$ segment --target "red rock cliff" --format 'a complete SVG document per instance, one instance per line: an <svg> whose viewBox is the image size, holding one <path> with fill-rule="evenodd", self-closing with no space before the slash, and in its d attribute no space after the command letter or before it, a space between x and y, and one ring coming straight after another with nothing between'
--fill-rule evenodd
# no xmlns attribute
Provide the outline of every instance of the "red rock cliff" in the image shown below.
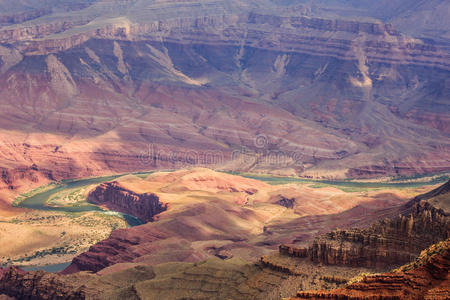
<svg viewBox="0 0 450 300"><path fill-rule="evenodd" d="M450 224L448 215L443 211L434 207L425 201L414 205L412 214L402 215L390 220L384 220L376 223L367 229L336 230L315 239L311 248L311 259L316 262L334 265L341 265L375 267L382 267L405 264L415 258L421 250L438 241L447 239L450 235Z"/></svg>
<svg viewBox="0 0 450 300"><path fill-rule="evenodd" d="M108 182L100 185L88 195L87 201L99 205L103 205L113 210L122 212L136 217L146 222L153 221L153 217L158 214L167 209L167 204L163 204L159 202L159 198L155 195L146 193L140 194L135 193L122 187L116 182Z"/></svg>
<svg viewBox="0 0 450 300"><path fill-rule="evenodd" d="M373 275L365 277L362 281L351 284L344 288L328 291L302 291L298 292L297 297L290 300L303 299L355 299L353 300L365 299L449 299L450 295L450 282L448 279L448 270L450 266L450 243L447 239L447 241L437 244L422 252L421 256L415 262L396 271L379 275Z"/></svg>
<svg viewBox="0 0 450 300"><path fill-rule="evenodd" d="M77 287L77 284L61 280L57 274L40 271L34 272L26 272L20 269L13 267L5 269L0 269L0 296L2 293L17 299L86 299L86 294L83 287Z"/></svg>

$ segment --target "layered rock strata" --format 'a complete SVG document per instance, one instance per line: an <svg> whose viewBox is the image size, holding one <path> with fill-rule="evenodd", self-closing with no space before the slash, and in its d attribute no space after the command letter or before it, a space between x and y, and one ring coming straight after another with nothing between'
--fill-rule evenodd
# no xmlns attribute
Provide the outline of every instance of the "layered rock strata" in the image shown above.
<svg viewBox="0 0 450 300"><path fill-rule="evenodd" d="M341 265L357 267L384 268L407 263L414 259L424 248L450 237L450 217L443 204L432 200L437 197L448 204L450 181L426 194L420 195L398 208L399 215L376 222L367 228L354 228L343 230L338 230L316 237L309 248L303 248L293 245L280 245L279 254L295 257L309 257L313 262L331 265Z"/></svg>
<svg viewBox="0 0 450 300"><path fill-rule="evenodd" d="M145 222L153 221L155 215L159 214L167 209L167 204L160 203L158 196L150 193L138 194L122 187L116 182L109 182L101 184L93 191L88 195L87 200L88 202L99 205L103 205L109 208L109 209L125 213L136 217Z"/></svg>
<svg viewBox="0 0 450 300"><path fill-rule="evenodd" d="M432 244L450 237L450 219L447 214L425 202L416 204L412 213L406 216L401 216L392 220L386 220L379 222L367 229L337 230L315 239L311 248L311 259L315 262L329 264L374 267L380 267L405 264L415 258L422 249Z"/></svg>
<svg viewBox="0 0 450 300"><path fill-rule="evenodd" d="M3 292L17 299L86 299L86 292L84 288L79 286L75 282L71 283L60 279L60 278L57 274L42 272L44 271L32 272L28 273L16 268L13 267L5 269L0 276L0 293Z"/></svg>
<svg viewBox="0 0 450 300"><path fill-rule="evenodd" d="M287 255L295 257L307 257L308 255L308 248L301 247L297 247L294 245L286 244L284 244L279 246L279 253L285 255Z"/></svg>
<svg viewBox="0 0 450 300"><path fill-rule="evenodd" d="M6 300L15 299L46 300L57 299L69 299L73 300L88 299L112 299L113 295L118 298L131 299L135 299L135 293L126 289L138 281L143 281L152 279L156 276L151 267L141 266L128 269L117 276L98 276L87 272L78 274L73 276L63 276L53 273L41 271L32 271L26 272L15 267L10 267L6 269L0 269L0 292L6 295Z"/></svg>
<svg viewBox="0 0 450 300"><path fill-rule="evenodd" d="M364 22L336 19L327 19L302 15L294 16L281 15L276 11L272 14L264 14L256 12L244 12L239 13L217 14L198 17L182 17L135 23L131 22L107 22L102 26L87 26L83 31L83 26L92 20L81 18L75 21L57 21L47 24L40 24L0 30L0 42L6 44L14 44L17 49L28 54L45 54L68 50L83 43L92 38L128 40L137 41L158 41L163 37L167 42L230 46L245 46L270 50L278 50L334 57L342 59L358 60L361 53L365 53L366 59L378 63L411 64L436 67L450 70L449 53L434 43L429 44L403 36L389 24ZM80 27L77 34L71 34L70 29L76 26ZM365 35L364 41L352 39L358 35ZM333 38L320 36L326 33L333 33ZM55 35L67 30L67 34ZM46 35L46 39L35 39Z"/></svg>
<svg viewBox="0 0 450 300"><path fill-rule="evenodd" d="M0 168L24 170L35 164L40 172L54 172L57 179L161 168L179 168L182 160L187 165L207 165L242 171L269 172L318 178L399 176L443 172L450 170L448 129L450 122L447 103L450 48L446 40L420 39L408 36L390 24L375 19L344 17L332 7L336 14L320 13L322 6L280 4L269 1L145 1L60 1L47 0L17 9L1 2L4 11L0 18L5 24L0 27L0 129L7 131L2 138ZM161 153L170 153L165 157L158 157L157 153L146 156L149 145ZM255 138L261 134L266 140L255 146ZM289 201L281 201L281 205L291 205Z"/></svg>
<svg viewBox="0 0 450 300"><path fill-rule="evenodd" d="M355 300L370 299L388 300L397 299L448 299L450 296L450 282L448 278L448 271L450 267L450 242L447 241L431 247L422 254L417 261L394 272L377 275L370 275L365 277L360 281L349 285L344 288L328 291L299 291L294 299L351 299Z"/></svg>

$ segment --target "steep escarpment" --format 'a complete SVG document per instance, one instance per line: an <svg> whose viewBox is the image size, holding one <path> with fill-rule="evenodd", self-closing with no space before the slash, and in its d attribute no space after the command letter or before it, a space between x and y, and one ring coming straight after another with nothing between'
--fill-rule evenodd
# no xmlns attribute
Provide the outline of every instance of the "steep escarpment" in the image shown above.
<svg viewBox="0 0 450 300"><path fill-rule="evenodd" d="M149 246L147 250L145 247L139 247L145 244L150 245L164 239L168 238L167 234L152 228L145 228L145 225L137 227L131 232L127 230L116 230L112 232L109 238L98 243L90 247L88 251L78 256L73 259L71 265L62 272L64 274L76 273L82 271L88 271L97 272L107 267L118 263L129 262L147 253L156 250Z"/></svg>
<svg viewBox="0 0 450 300"><path fill-rule="evenodd" d="M426 247L450 237L450 219L447 208L443 203L448 203L450 195L449 190L449 181L437 188L425 194L420 195L394 210L382 220L377 221L367 228L353 228L342 230L338 229L326 234L317 236L309 248L287 244L279 246L279 253L286 256L309 258L312 262L328 265L336 265L357 267L378 268L382 269L388 267L402 265L411 261ZM398 215L394 216L396 211Z"/></svg>
<svg viewBox="0 0 450 300"><path fill-rule="evenodd" d="M292 16L276 10L269 14L243 10L237 13L234 6L229 13L217 14L208 14L192 18L181 16L165 19L155 19L153 15L147 22L133 22L117 19L107 20L94 27L91 23L83 29L83 25L93 21L88 17L80 17L71 21L59 20L49 23L0 29L0 42L7 44L14 44L17 49L28 54L45 54L67 50L79 45L92 38L144 41L159 41L162 36L167 42L229 46L243 46L275 51L281 49L285 51L318 55L349 60L360 60L362 55L371 62L429 66L450 69L448 62L449 53L434 42L429 44L402 35L389 24L314 17L303 14ZM322 36L333 32L333 38ZM77 25L77 30L69 30ZM163 8L152 8L157 11ZM361 34L365 38L357 38ZM43 39L35 39L39 37L47 37ZM188 6L189 11L194 8Z"/></svg>
<svg viewBox="0 0 450 300"><path fill-rule="evenodd" d="M0 128L9 131L0 147L7 168L25 168L35 163L40 170L67 171L69 178L159 168L177 168L187 165L209 165L233 170L333 178L399 176L444 172L450 169L447 105L449 47L445 40L421 39L408 36L389 24L377 19L332 16L308 5L288 5L256 1L244 2L238 1L131 1L92 1L86 8L77 7L77 0L59 11L18 24L0 27L0 104L2 108ZM59 4L49 1L42 10Z"/></svg>
<svg viewBox="0 0 450 300"><path fill-rule="evenodd" d="M87 196L87 201L99 205L103 205L113 210L118 211L132 215L145 222L152 221L155 215L159 214L167 209L167 204L160 203L158 196L151 194L138 194L122 187L116 182L108 182L100 185Z"/></svg>
<svg viewBox="0 0 450 300"><path fill-rule="evenodd" d="M437 209L426 203L420 203L415 205L411 214L393 219L379 222L367 229L339 230L330 233L315 239L311 251L313 261L328 264L361 266L374 267L400 265L411 261L423 248L439 241L447 239L450 235L450 223L449 216L442 211Z"/></svg>
<svg viewBox="0 0 450 300"><path fill-rule="evenodd" d="M81 284L74 281L66 281L56 274L52 273L48 273L41 271L28 273L17 268L11 267L0 271L0 294L3 293L16 299L56 299L60 298L69 299L85 299L87 295L85 288Z"/></svg>
<svg viewBox="0 0 450 300"><path fill-rule="evenodd" d="M443 299L447 299L450 294L450 283L447 278L450 260L450 228L448 211L441 202L449 202L449 181L443 185L425 194L419 195L400 208L401 214L397 217L377 222L368 228L364 229L337 230L327 234L317 237L308 249L293 245L282 245L279 249L280 255L308 259L328 265L352 266L354 268L365 266L372 270L391 268L396 265L404 265L399 269L386 273L364 276L360 279L352 279L348 285L342 288L327 291L303 289L297 293L297 297L290 299Z"/></svg>
<svg viewBox="0 0 450 300"><path fill-rule="evenodd" d="M37 3L32 0L25 0L16 3L12 3L9 1L0 1L0 27L5 26L22 23L42 17L50 15L56 11L60 13L64 12L68 12L85 9L97 0L70 0L61 2L56 0L42 0Z"/></svg>
<svg viewBox="0 0 450 300"><path fill-rule="evenodd" d="M9 24L7 25L13 24L22 23L26 21L34 19L45 15L51 13L51 10L47 9L35 9L37 10L33 10L24 12L19 12L7 14L4 14L0 15L0 24Z"/></svg>
<svg viewBox="0 0 450 300"><path fill-rule="evenodd" d="M34 299L38 300L63 299L110 299L114 295L119 298L132 299L135 294L130 287L137 282L153 279L156 275L151 267L140 266L129 269L114 276L99 276L88 273L82 273L71 276L63 276L53 273L41 271L32 271L26 272L20 269L13 267L4 269L0 269L0 295L3 293L13 299Z"/></svg>
<svg viewBox="0 0 450 300"><path fill-rule="evenodd" d="M365 276L361 281L350 284L344 288L328 291L300 291L294 299L381 299L447 299L450 295L450 283L448 279L448 272L450 265L450 243L448 240L432 246L428 249L424 250L416 261L393 272L376 275Z"/></svg>

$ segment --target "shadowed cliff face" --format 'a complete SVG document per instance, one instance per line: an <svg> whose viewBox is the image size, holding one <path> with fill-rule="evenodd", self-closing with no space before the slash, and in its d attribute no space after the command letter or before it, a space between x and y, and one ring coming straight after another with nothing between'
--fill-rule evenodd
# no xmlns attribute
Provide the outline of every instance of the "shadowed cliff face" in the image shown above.
<svg viewBox="0 0 450 300"><path fill-rule="evenodd" d="M317 237L309 248L300 247L295 245L281 245L279 249L280 255L290 257L294 260L306 259L327 265L336 265L357 267L366 266L370 268L392 268L397 265L404 265L388 273L363 276L356 282L350 283L343 288L328 291L303 289L297 293L297 297L291 299L433 299L447 299L450 294L448 277L449 261L449 229L448 205L450 197L449 188L450 182L447 183L425 194L419 195L399 208L400 215L376 222L368 228L360 229L337 230ZM277 263L276 257L270 256L260 259L266 266L276 269L282 268L287 272L292 272L295 268Z"/></svg>
<svg viewBox="0 0 450 300"><path fill-rule="evenodd" d="M99 205L103 205L112 210L118 211L135 216L136 217L145 222L152 221L154 216L167 209L167 204L160 203L158 197L153 194L137 194L120 186L117 182L103 183L88 195L87 201Z"/></svg>
<svg viewBox="0 0 450 300"><path fill-rule="evenodd" d="M360 282L350 284L344 288L328 291L299 291L296 298L290 298L291 300L308 299L368 299L372 298L381 299L448 299L449 295L449 287L448 272L450 260L450 243L448 240L434 245L423 251L416 261L393 272L376 275L365 276Z"/></svg>
<svg viewBox="0 0 450 300"><path fill-rule="evenodd" d="M32 166L48 180L105 173L203 164L235 170L292 174L314 177L371 177L433 173L449 170L449 130L449 46L444 37L435 40L408 36L394 26L376 19L382 6L362 6L350 1L347 16L332 4L313 7L307 3L283 4L255 1L117 1L68 2L65 7L53 6L52 0L39 4L26 0L20 9L5 8L3 16L11 16L0 28L0 124L2 163L5 169L26 170ZM393 7L398 10L402 5L399 0ZM436 1L436 8L446 2ZM14 185L5 182L4 189ZM22 18L13 16L29 13Z"/></svg>
<svg viewBox="0 0 450 300"><path fill-rule="evenodd" d="M448 216L441 210L437 210L427 203L422 203L415 206L413 211L410 215L402 216L396 219L380 222L364 230L339 230L317 238L314 242L311 249L312 260L316 262L321 262L326 264L376 267L385 266L392 266L404 264L414 259L419 252L425 247L442 240L446 239L450 236Z"/></svg>
<svg viewBox="0 0 450 300"><path fill-rule="evenodd" d="M296 295L301 299L366 299L371 296L380 299L444 299L448 296L448 243L449 231L447 209L450 182L445 184L404 204L377 210L388 219L376 222L368 228L342 230L319 236L309 248L298 245L281 245L277 254L267 251L257 252L270 244L263 236L276 238L277 232L270 233L261 222L270 221L267 216L273 217L259 190L276 188L251 179L240 178L234 175L216 173L210 170L191 170L185 171L155 173L144 179L126 175L116 183L102 184L93 193L97 199L104 199L115 204L127 202L129 209L140 204L137 198L147 194L143 191L153 190L171 205L156 221L135 227L113 231L109 238L91 247L88 252L76 257L62 275L40 271L25 272L14 268L0 269L0 293L20 298L32 298L39 294L40 299L59 297L82 299L133 299L139 295L151 298L178 299L183 297L217 299L276 299L293 296L296 290L303 289ZM307 226L285 227L291 234L290 240L308 230L317 232L321 229L313 222ZM353 283L349 280L362 272L385 271L404 263L408 264L399 269L385 274L362 276L362 280ZM261 202L252 207L252 200L245 204L236 200L236 193L248 194L250 190ZM423 252L414 260L421 250L434 242L439 242ZM290 213L292 209L270 204L276 209L282 209ZM246 261L237 258L251 250ZM194 193L187 197L176 193L181 191ZM305 291L312 289L334 289L345 286L337 290ZM217 200L230 192L234 197ZM287 224L274 220L280 227ZM269 203L276 200L267 195ZM259 262L251 261L256 257L261 257ZM325 245L319 251L316 245ZM132 187L140 193L130 192ZM337 215L324 215L334 219ZM255 232L260 238L251 237ZM255 231L256 226L263 229Z"/></svg>
<svg viewBox="0 0 450 300"><path fill-rule="evenodd" d="M365 266L371 268L381 268L402 265L411 261L426 247L450 238L450 228L448 210L450 195L449 191L450 181L445 184L425 194L416 197L393 211L382 220L375 222L368 228L352 228L344 230L338 229L326 234L317 236L307 251L294 246L284 245L280 247L280 253L292 256L308 256L313 262L331 265L344 265L356 267ZM301 251L305 255L298 255Z"/></svg>

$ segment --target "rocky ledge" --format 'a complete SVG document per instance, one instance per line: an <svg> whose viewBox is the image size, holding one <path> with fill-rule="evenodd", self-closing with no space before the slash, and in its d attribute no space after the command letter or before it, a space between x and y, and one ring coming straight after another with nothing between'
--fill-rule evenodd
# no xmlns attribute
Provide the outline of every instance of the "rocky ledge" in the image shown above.
<svg viewBox="0 0 450 300"><path fill-rule="evenodd" d="M26 272L20 269L13 267L11 267L6 269L0 270L0 294L4 293L17 299L86 299L86 291L84 291L83 287L77 287L76 284L72 284L63 280L57 274L42 272L44 271L30 272Z"/></svg>
<svg viewBox="0 0 450 300"><path fill-rule="evenodd" d="M280 245L279 250L280 254L295 257L308 257L314 262L329 265L342 265L355 267L384 268L395 265L401 265L409 262L415 258L423 248L450 237L449 216L442 210L434 207L425 201L414 204L414 211L408 215L401 215L395 218L380 221L365 229L354 228L346 230L336 230L317 237L309 248L300 248L294 245Z"/></svg>
<svg viewBox="0 0 450 300"><path fill-rule="evenodd" d="M315 239L311 248L311 259L315 262L337 265L380 267L405 264L415 258L423 248L427 247L436 242L447 239L450 235L449 216L442 211L425 202L414 204L414 211L408 215L402 215L392 219L383 220L366 229L336 230Z"/></svg>
<svg viewBox="0 0 450 300"><path fill-rule="evenodd" d="M295 257L309 257L313 262L329 265L340 265L356 267L378 268L382 269L394 266L400 266L413 260L424 248L450 237L450 220L448 212L439 207L446 207L431 200L436 197L445 198L450 197L449 189L450 182L447 183L428 193L416 197L398 209L399 215L379 221L366 228L352 228L345 230L338 229L326 234L316 237L309 248L300 248L295 245L286 244L279 247L280 254Z"/></svg>
<svg viewBox="0 0 450 300"><path fill-rule="evenodd" d="M167 204L160 203L157 195L149 193L139 194L122 187L116 182L110 182L101 184L93 191L88 196L87 201L91 203L108 207L109 209L132 215L145 222L153 221L155 215L159 214L167 209Z"/></svg>
<svg viewBox="0 0 450 300"><path fill-rule="evenodd" d="M92 28L88 26L92 20L88 18L82 18L71 22L62 20L47 24L0 29L0 43L12 45L22 53L40 55L65 51L80 45L90 39L111 39L129 41L159 41L162 37L168 42L223 46L236 46L243 45L259 49L274 50L284 49L291 52L333 57L348 60L358 60L363 50L369 62L414 65L436 67L449 70L447 49L434 42L420 41L400 34L389 24L360 22L299 16L270 15L250 13L239 14L207 15L196 18L176 18L165 20L156 20L143 23L109 23L102 27ZM76 26L78 30L76 34L71 33ZM333 32L333 39L327 36Z"/></svg>
<svg viewBox="0 0 450 300"><path fill-rule="evenodd" d="M290 300L305 299L352 299L356 300L361 299L449 299L450 295L450 283L447 276L450 263L450 243L448 239L447 241L439 243L422 252L418 259L412 263L392 272L379 275L373 275L364 277L362 281L351 284L344 288L328 291L302 291L298 292L297 297Z"/></svg>

